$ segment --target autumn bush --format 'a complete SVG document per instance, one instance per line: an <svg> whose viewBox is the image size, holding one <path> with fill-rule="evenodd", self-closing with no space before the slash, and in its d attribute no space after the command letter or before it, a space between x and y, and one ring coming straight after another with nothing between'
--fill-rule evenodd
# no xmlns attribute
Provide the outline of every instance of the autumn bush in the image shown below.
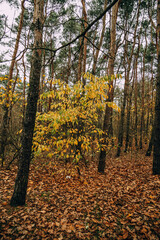
<svg viewBox="0 0 160 240"><path fill-rule="evenodd" d="M87 82L85 86L80 82L78 82L72 86L64 83L59 80L53 81L53 90L42 94L40 100L44 106L45 110L50 97L52 99L51 110L45 113L38 113L36 122L33 149L36 156L44 152L48 152L48 157L55 157L58 159L63 159L77 163L81 160L87 161L87 156L95 153L95 151L99 151L101 147L102 137L103 132L98 123L99 119L99 112L104 112L105 104L109 105L116 110L119 110L115 103L107 103L106 98L108 89L109 77L107 76L99 78L87 73L83 76Z"/></svg>
<svg viewBox="0 0 160 240"><path fill-rule="evenodd" d="M22 118L23 120L22 111L22 106L23 102L22 97L22 82L21 80L17 78L16 80L12 79L10 81L10 85L9 90L7 90L8 80L8 79L7 75L5 75L0 77L0 143L3 136L2 131L3 127L2 129L3 118L6 107L8 108L8 117L7 138L5 144L5 156L11 158L14 154L20 147L20 134L19 134L22 128Z"/></svg>

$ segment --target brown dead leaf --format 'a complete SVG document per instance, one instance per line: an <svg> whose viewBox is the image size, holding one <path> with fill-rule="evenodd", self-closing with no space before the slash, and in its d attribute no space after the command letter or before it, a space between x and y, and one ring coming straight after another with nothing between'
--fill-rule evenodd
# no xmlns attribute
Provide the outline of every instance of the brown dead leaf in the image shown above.
<svg viewBox="0 0 160 240"><path fill-rule="evenodd" d="M93 222L98 224L102 223L100 221L96 219L92 219Z"/></svg>
<svg viewBox="0 0 160 240"><path fill-rule="evenodd" d="M148 231L144 226L141 230L142 234L143 233L149 232Z"/></svg>
<svg viewBox="0 0 160 240"><path fill-rule="evenodd" d="M122 237L123 239L127 239L128 237L128 232L126 230Z"/></svg>
<svg viewBox="0 0 160 240"><path fill-rule="evenodd" d="M76 231L75 227L71 224L68 224L67 226L67 230L66 231L70 233L73 231L73 232L77 232Z"/></svg>
<svg viewBox="0 0 160 240"><path fill-rule="evenodd" d="M60 225L60 223L59 222L55 222L55 224L58 228Z"/></svg>
<svg viewBox="0 0 160 240"><path fill-rule="evenodd" d="M67 223L63 223L61 227L62 230L66 230L67 228Z"/></svg>
<svg viewBox="0 0 160 240"><path fill-rule="evenodd" d="M76 224L76 226L75 224L76 228L81 229L85 228L85 226L80 224Z"/></svg>
<svg viewBox="0 0 160 240"><path fill-rule="evenodd" d="M64 174L59 174L59 170L68 176L72 176L70 172L66 172L66 165L62 162L56 164L56 170L53 158L54 177L52 173L52 168L49 169L46 164L46 158L42 159L37 159L31 166L30 178L26 206L14 208L10 207L8 203L12 193L17 169L6 172L3 168L0 173L4 182L2 185L0 181L0 194L2 198L0 204L0 223L3 239L52 239L56 240L61 239L67 240L76 239L97 239L97 231L100 239L137 239L142 238L158 240L160 232L159 227L159 197L160 181L151 173L152 165L152 158L145 159L144 154L139 153L135 156L132 152L132 160L130 152L118 160L113 158L106 162L107 167L105 168L106 175L97 174L97 164L91 163L89 171L82 166L82 184L77 176L67 180Z"/></svg>
<svg viewBox="0 0 160 240"><path fill-rule="evenodd" d="M54 230L52 229L50 229L49 228L48 233L53 234L54 234Z"/></svg>

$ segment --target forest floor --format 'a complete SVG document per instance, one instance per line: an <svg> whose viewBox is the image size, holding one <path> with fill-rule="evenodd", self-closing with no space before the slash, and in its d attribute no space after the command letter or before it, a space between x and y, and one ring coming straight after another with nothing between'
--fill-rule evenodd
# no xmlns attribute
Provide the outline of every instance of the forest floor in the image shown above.
<svg viewBox="0 0 160 240"><path fill-rule="evenodd" d="M88 168L81 167L81 177L79 177L76 169L71 163L67 165L43 158L34 160L31 165L27 195L26 205L22 207L11 207L9 204L13 191L17 168L11 165L11 171L0 168L0 239L20 239L49 239L54 240L69 239L73 240L84 239L88 240L107 239L139 239L160 240L160 177L152 175L152 157L146 157L144 151L139 152L135 152L124 154L120 158L115 158L115 155L107 157L105 174L101 174L97 173L97 163L91 163Z"/></svg>

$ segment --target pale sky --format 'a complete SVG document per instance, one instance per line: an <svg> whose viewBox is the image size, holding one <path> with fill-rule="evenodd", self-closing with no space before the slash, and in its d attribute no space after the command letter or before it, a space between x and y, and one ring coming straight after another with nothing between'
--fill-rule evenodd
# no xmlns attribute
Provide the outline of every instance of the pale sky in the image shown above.
<svg viewBox="0 0 160 240"><path fill-rule="evenodd" d="M0 2L0 15L6 14L4 15L6 15L8 19L8 23L11 27L13 21L16 16L17 18L18 12L19 14L19 9L17 9L13 7L9 6L11 5L5 1L4 0L1 4Z"/></svg>

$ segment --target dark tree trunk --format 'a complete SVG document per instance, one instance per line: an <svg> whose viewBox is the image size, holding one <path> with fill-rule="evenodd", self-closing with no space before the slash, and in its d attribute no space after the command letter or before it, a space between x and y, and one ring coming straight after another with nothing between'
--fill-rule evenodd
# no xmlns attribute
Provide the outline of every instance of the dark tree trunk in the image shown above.
<svg viewBox="0 0 160 240"><path fill-rule="evenodd" d="M22 142L22 147L19 160L18 172L16 178L14 192L10 202L11 206L17 206L26 204L25 203L28 179L30 162L31 158L32 147L33 133L35 124L35 120L37 108L37 104L39 93L39 85L41 69L41 61L42 57L41 50L38 48L42 47L42 34L44 18L43 11L44 5L44 1L40 0L34 0L34 14L33 18L34 32L34 44L32 58L30 76L30 85L28 95L26 111L23 125Z"/></svg>
<svg viewBox="0 0 160 240"><path fill-rule="evenodd" d="M127 152L129 144L130 138L130 115L131 111L132 97L133 88L134 84L134 79L133 82L132 87L130 91L129 98L127 113L127 119L126 134L126 139L125 148L124 152Z"/></svg>
<svg viewBox="0 0 160 240"><path fill-rule="evenodd" d="M153 145L154 135L154 128L153 126L151 136L148 148L146 154L146 156L151 156L152 149Z"/></svg>
<svg viewBox="0 0 160 240"><path fill-rule="evenodd" d="M158 60L157 73L156 90L156 95L155 112L155 119L154 136L154 142L153 159L153 174L156 175L160 175L160 0L158 0L157 11L157 26L158 44Z"/></svg>
<svg viewBox="0 0 160 240"><path fill-rule="evenodd" d="M5 105L3 108L4 110L4 112L2 124L2 130L1 134L2 136L0 144L0 155L2 159L1 167L2 165L2 168L4 163L5 157L5 149L7 141L8 132L9 122L8 114L9 110L9 107Z"/></svg>
<svg viewBox="0 0 160 240"><path fill-rule="evenodd" d="M137 135L137 129L138 121L137 106L137 59L138 55L136 55L135 64L135 88L134 92L135 102L135 113L134 111L135 117L135 124L134 128L135 136L135 144L136 148L138 146ZM139 47L140 43L138 46L138 54L139 52Z"/></svg>
<svg viewBox="0 0 160 240"><path fill-rule="evenodd" d="M111 116L111 108L106 104L105 114L104 118L103 127L103 142L101 144L104 146L102 147L101 148L100 155L99 157L98 172L103 173L104 173L105 167L106 155L106 151L105 147L107 146L106 135L107 134L108 134L110 133L106 130L110 128L109 126L110 122L111 122L109 117L107 116ZM106 100L109 101L109 99Z"/></svg>
<svg viewBox="0 0 160 240"><path fill-rule="evenodd" d="M147 48L147 41L146 39L146 44L143 55L143 62L142 77L142 87L141 100L142 98L141 107L141 117L140 132L140 141L139 146L141 150L143 147L143 143L144 127L144 99L145 83L145 59ZM145 40L146 38L146 29L145 31Z"/></svg>

